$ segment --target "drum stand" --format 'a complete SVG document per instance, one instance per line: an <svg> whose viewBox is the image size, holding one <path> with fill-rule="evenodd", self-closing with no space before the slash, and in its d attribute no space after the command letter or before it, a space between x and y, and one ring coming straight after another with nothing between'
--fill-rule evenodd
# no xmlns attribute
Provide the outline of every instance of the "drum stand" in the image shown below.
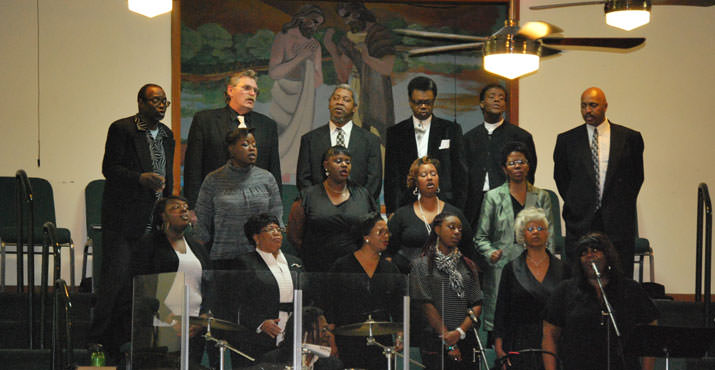
<svg viewBox="0 0 715 370"><path fill-rule="evenodd" d="M473 363L477 363L476 368L477 370L481 370L482 361L479 359L483 360L484 370L489 370L489 366L486 357L486 353L479 336L478 329L477 325L473 325L472 328L476 338L477 342L477 348L473 348Z"/></svg>
<svg viewBox="0 0 715 370"><path fill-rule="evenodd" d="M211 331L211 318L209 318L207 326L207 332L203 336L207 342L214 342L215 346L219 348L219 369L224 370L224 362L225 350L228 349L233 352L255 363L255 359L233 347L225 340L220 339L212 336Z"/></svg>
<svg viewBox="0 0 715 370"><path fill-rule="evenodd" d="M378 342L372 335L371 335L366 338L367 346L377 346L383 349L383 354L386 358L387 362L387 370L392 370L393 356L399 356L404 358L404 355L396 351L394 346L386 346ZM410 363L412 363L425 369L424 365L414 360L410 359Z"/></svg>

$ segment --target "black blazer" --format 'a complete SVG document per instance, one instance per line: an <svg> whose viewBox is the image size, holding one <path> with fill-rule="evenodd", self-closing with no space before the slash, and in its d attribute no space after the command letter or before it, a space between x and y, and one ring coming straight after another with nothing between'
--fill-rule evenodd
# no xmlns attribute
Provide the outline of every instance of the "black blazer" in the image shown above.
<svg viewBox="0 0 715 370"><path fill-rule="evenodd" d="M462 209L466 196L467 166L465 161L461 125L436 117L432 116L428 141L428 155L439 160L440 164L439 171L440 198ZM413 201L412 189L406 189L406 180L410 166L417 157L417 149L413 119L411 117L387 129L386 140L385 169L385 183L384 196L387 213L393 213L400 207Z"/></svg>
<svg viewBox="0 0 715 370"><path fill-rule="evenodd" d="M506 180L506 176L502 168L502 151L505 144L511 141L518 141L524 143L531 153L527 158L530 168L527 178L530 183L534 184L534 178L537 166L537 157L534 142L531 134L525 130L505 120L490 136L482 123L464 135L464 152L467 159L468 173L467 199L464 211L467 218L475 229L478 222L483 196L484 178L488 171L491 190L503 184Z"/></svg>
<svg viewBox="0 0 715 370"><path fill-rule="evenodd" d="M201 184L207 174L226 164L229 157L225 142L226 134L238 126L236 114L229 106L217 109L201 111L195 114L189 132L184 161L184 194L193 209L197 199ZM256 140L258 153L256 165L271 172L280 188L282 183L278 142L277 125L272 119L262 114L253 111L244 115L247 127L255 129L254 134Z"/></svg>
<svg viewBox="0 0 715 370"><path fill-rule="evenodd" d="M256 250L242 255L236 258L234 268L241 276L240 282L236 282L240 287L240 324L246 327L249 333L243 340L250 343L258 344L264 347L275 347L275 339L263 333L257 334L256 330L263 321L277 318L279 311L279 289L276 281L268 267ZM303 270L302 261L297 257L283 253L291 271L294 288L298 288L298 273ZM292 343L292 320L287 323L285 343Z"/></svg>
<svg viewBox="0 0 715 370"><path fill-rule="evenodd" d="M102 166L102 172L106 179L103 196L102 209L102 224L104 229L122 233L126 239L137 239L145 233L145 227L149 223L155 200L154 191L139 184L139 177L141 173L153 171L152 161L148 142L144 131L138 131L133 116L118 120L111 124L108 132ZM166 158L165 171L166 175L163 196L169 196L172 192L173 180L173 161L175 144L172 131L165 124L159 124L159 128L167 137L162 141Z"/></svg>
<svg viewBox="0 0 715 370"><path fill-rule="evenodd" d="M371 195L377 200L381 191L382 181L382 166L380 141L378 137L357 125L353 125L348 143L350 152L352 156L352 163L350 179L354 182L366 188ZM322 167L322 155L331 147L329 123L302 135L298 159L296 184L299 190L307 188L324 180L324 171Z"/></svg>
<svg viewBox="0 0 715 370"><path fill-rule="evenodd" d="M643 157L644 143L640 133L620 125L611 123L609 159L601 202L601 214L605 233L613 240L633 240L635 235L636 205L637 197L644 179ZM593 221L596 209L596 180L586 125L585 124L558 135L554 153L554 179L564 203L563 212L567 233L577 237L589 231Z"/></svg>

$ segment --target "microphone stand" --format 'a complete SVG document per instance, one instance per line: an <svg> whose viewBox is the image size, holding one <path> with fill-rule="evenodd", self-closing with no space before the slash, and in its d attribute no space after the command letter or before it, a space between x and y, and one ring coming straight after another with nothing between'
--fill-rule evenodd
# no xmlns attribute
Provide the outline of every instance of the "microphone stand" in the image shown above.
<svg viewBox="0 0 715 370"><path fill-rule="evenodd" d="M609 319L609 323L613 326L613 328L618 340L621 338L621 333L617 325L613 312L612 307L608 299L604 288L602 284L601 274L596 265L592 260L591 266L594 271L598 286L601 292L604 304L606 308ZM610 355L611 357L610 335L611 337L610 329L611 328L607 327L607 369L610 370L611 366Z"/></svg>
<svg viewBox="0 0 715 370"><path fill-rule="evenodd" d="M483 361L485 370L489 370L489 366L488 362L486 358L485 350L482 344L478 331L480 324L479 320L471 309L467 310L468 315L473 322L472 329L476 338L477 342L477 348L473 348L473 362L478 362L477 369L481 369L482 362L478 361L476 357L478 357Z"/></svg>

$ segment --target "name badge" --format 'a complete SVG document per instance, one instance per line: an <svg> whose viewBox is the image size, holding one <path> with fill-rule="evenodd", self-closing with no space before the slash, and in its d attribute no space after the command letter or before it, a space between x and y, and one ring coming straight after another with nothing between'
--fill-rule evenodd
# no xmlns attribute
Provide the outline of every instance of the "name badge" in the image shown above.
<svg viewBox="0 0 715 370"><path fill-rule="evenodd" d="M445 149L449 149L450 147L450 139L442 139L439 148L439 150Z"/></svg>

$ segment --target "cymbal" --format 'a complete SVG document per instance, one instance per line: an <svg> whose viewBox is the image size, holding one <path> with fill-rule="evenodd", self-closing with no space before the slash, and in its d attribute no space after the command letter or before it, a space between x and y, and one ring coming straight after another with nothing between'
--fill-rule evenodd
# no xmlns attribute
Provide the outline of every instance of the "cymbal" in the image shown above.
<svg viewBox="0 0 715 370"><path fill-rule="evenodd" d="M208 327L208 322L211 321L211 328L216 329L234 331L238 331L245 330L245 328L235 323L225 320L214 318L202 317L198 317L192 316L189 321L190 325L199 325L204 327ZM177 317L176 320L179 321L181 317Z"/></svg>
<svg viewBox="0 0 715 370"><path fill-rule="evenodd" d="M335 329L334 333L338 335L347 336L370 336L370 329L372 329L372 334L373 336L394 334L399 332L402 328L402 323L388 322L380 322L369 319L367 321L359 323L344 325Z"/></svg>

